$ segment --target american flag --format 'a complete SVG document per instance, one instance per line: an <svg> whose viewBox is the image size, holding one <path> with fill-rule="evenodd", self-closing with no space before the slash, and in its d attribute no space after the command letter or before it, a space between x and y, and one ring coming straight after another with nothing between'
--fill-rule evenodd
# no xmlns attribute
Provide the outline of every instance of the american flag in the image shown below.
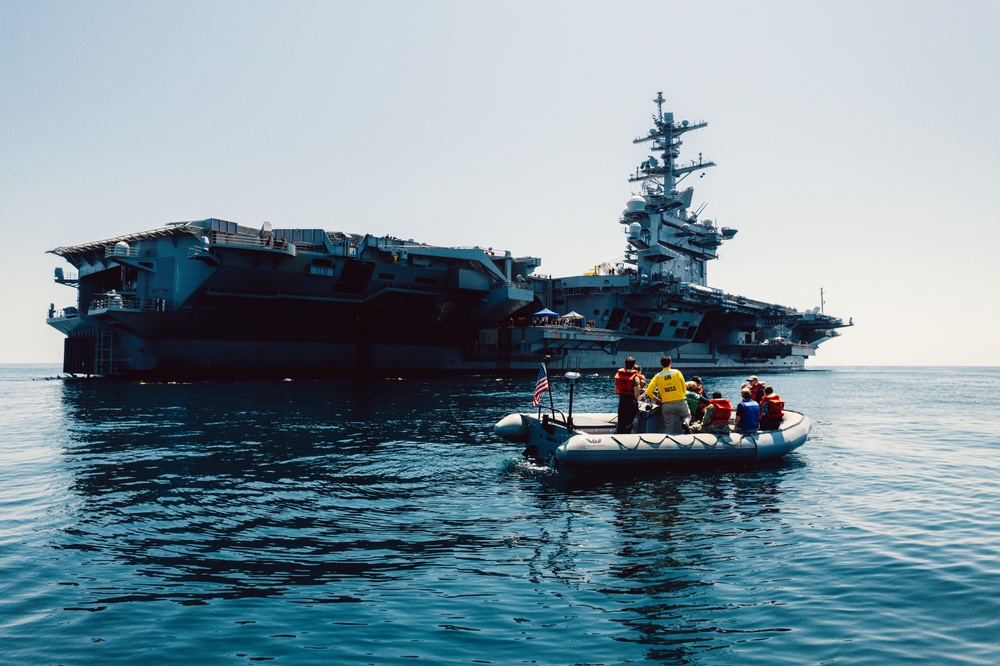
<svg viewBox="0 0 1000 666"><path fill-rule="evenodd" d="M549 384L546 369L544 364L542 364L537 377L534 391L533 402L533 406L537 406L540 402L542 394L549 390Z"/></svg>

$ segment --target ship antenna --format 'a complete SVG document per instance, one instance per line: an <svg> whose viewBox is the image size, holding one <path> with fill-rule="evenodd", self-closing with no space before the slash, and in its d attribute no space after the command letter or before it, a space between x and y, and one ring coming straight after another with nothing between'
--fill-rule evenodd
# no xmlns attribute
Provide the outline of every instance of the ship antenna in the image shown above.
<svg viewBox="0 0 1000 666"><path fill-rule="evenodd" d="M653 101L657 104L658 108L658 115L657 120L662 122L663 116L662 108L664 101L662 91L659 91L656 98Z"/></svg>

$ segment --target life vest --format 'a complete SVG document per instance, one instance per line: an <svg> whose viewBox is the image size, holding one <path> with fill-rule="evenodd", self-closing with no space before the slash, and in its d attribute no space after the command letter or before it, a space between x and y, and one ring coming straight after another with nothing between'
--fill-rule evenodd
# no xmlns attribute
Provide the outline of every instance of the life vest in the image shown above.
<svg viewBox="0 0 1000 666"><path fill-rule="evenodd" d="M759 382L750 387L751 395L753 400L759 403L763 400L765 394L764 392L766 387L763 383Z"/></svg>
<svg viewBox="0 0 1000 666"><path fill-rule="evenodd" d="M714 424L728 423L732 414L733 408L729 400L724 398L719 399L711 399L710 404L716 407L711 424L716 425Z"/></svg>
<svg viewBox="0 0 1000 666"><path fill-rule="evenodd" d="M737 406L737 416L739 420L737 427L738 430L744 432L752 432L758 430L760 426L760 405L751 399L746 399Z"/></svg>
<svg viewBox="0 0 1000 666"><path fill-rule="evenodd" d="M773 419L781 419L783 415L783 411L784 403L778 394L774 394L770 395L765 395L761 404L765 402L769 404L768 411L769 409L768 418Z"/></svg>
<svg viewBox="0 0 1000 666"><path fill-rule="evenodd" d="M635 395L634 389L635 379L639 374L633 370L627 370L623 368L618 370L614 378L616 395Z"/></svg>

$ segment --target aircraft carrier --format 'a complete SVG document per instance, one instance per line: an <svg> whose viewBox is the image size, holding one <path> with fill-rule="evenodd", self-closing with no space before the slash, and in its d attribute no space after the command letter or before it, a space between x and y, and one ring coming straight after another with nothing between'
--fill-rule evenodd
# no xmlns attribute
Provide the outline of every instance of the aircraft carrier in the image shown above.
<svg viewBox="0 0 1000 666"><path fill-rule="evenodd" d="M250 227L219 219L172 223L159 228L52 250L75 269L55 268L56 282L76 289L74 305L49 307L47 323L65 334L63 371L74 376L155 378L389 376L422 374L535 372L543 360L551 370L607 371L631 354L646 368L658 368L660 354L670 354L680 370L709 374L797 370L847 323L816 308L806 311L726 293L707 285L707 264L737 231L700 218L701 208L693 209L693 187L679 188L688 175L715 165L707 160L678 163L682 136L707 124L675 121L658 93L652 129L635 143L648 145L650 154L628 178L637 189L618 220L625 237L624 255L576 276L557 278L533 274L542 261L481 248L441 247L393 237L312 229L274 228L268 223Z"/></svg>

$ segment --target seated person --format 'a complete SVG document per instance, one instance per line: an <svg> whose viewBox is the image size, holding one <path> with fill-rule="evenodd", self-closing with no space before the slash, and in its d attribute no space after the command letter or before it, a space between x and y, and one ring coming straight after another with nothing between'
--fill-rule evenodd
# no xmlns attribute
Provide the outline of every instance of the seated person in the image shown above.
<svg viewBox="0 0 1000 666"><path fill-rule="evenodd" d="M701 420L704 414L704 410L709 403L709 400L700 394L698 385L693 380L686 382L686 391L685 395L691 415L691 422L694 423Z"/></svg>
<svg viewBox="0 0 1000 666"><path fill-rule="evenodd" d="M736 406L735 425L735 431L743 433L751 433L755 432L759 429L760 421L760 406L757 402L753 400L750 388L743 388L741 392L742 401Z"/></svg>
<svg viewBox="0 0 1000 666"><path fill-rule="evenodd" d="M718 434L727 434L731 432L729 423L733 410L730 400L723 398L721 392L715 391L709 403L705 408L701 422L692 424L691 428L693 432L698 432Z"/></svg>
<svg viewBox="0 0 1000 666"><path fill-rule="evenodd" d="M760 430L774 430L780 428L783 417L783 411L784 403L778 394L774 393L770 385L765 388L764 398L761 402L760 423Z"/></svg>

